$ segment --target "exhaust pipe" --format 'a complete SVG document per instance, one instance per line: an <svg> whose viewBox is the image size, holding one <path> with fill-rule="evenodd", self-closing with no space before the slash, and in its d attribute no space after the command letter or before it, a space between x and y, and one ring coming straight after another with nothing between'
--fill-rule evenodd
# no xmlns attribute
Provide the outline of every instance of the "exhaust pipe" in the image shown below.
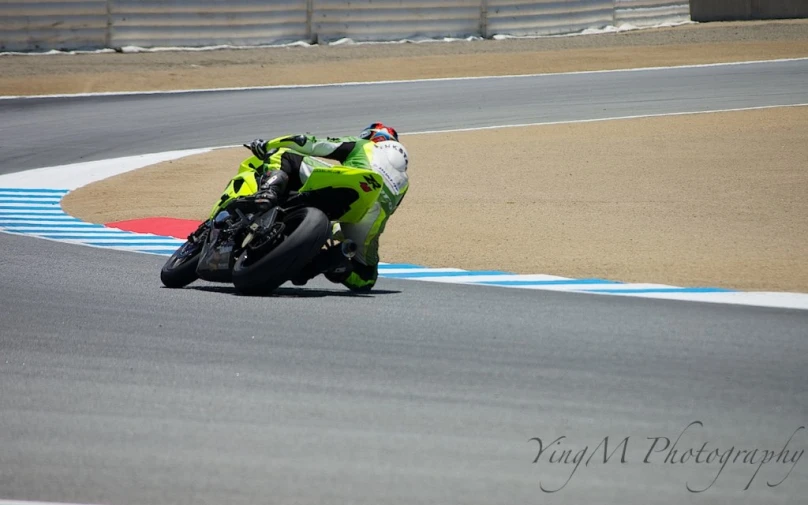
<svg viewBox="0 0 808 505"><path fill-rule="evenodd" d="M348 259L352 259L355 255L358 247L354 241L350 240L343 240L340 245L343 256Z"/></svg>

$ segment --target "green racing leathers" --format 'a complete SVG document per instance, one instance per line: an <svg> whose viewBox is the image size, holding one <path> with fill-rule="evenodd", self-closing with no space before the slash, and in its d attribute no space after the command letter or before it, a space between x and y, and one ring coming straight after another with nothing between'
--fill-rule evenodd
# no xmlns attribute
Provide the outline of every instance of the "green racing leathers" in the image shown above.
<svg viewBox="0 0 808 505"><path fill-rule="evenodd" d="M356 243L357 250L352 262L353 270L347 278L329 279L338 282L355 291L368 291L375 285L378 275L379 253L379 240L389 219L401 203L409 187L408 173L392 169L384 163L385 157L381 152L382 145L354 136L318 138L312 135L300 134L280 137L269 141L262 147L267 156L262 170L266 173L282 170L288 177L288 190L295 191L303 185L315 167L331 165L317 158L333 159L342 166L372 170L380 174L384 182L379 198L359 223L334 223L335 238L339 240L349 239Z"/></svg>

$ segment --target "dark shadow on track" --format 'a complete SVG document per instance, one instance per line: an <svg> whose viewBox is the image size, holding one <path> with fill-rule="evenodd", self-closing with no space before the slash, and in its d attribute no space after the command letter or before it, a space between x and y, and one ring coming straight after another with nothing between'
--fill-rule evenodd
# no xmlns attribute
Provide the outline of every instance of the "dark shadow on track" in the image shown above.
<svg viewBox="0 0 808 505"><path fill-rule="evenodd" d="M264 295L257 295L257 297L267 298L274 297L303 298L330 297L349 297L372 298L376 295L398 294L402 291L386 290L373 290L368 293L356 293L344 290L307 289L305 288L280 287L270 294ZM238 293L234 287L230 286L189 286L183 289L191 289L199 291L229 294L236 296L243 296Z"/></svg>

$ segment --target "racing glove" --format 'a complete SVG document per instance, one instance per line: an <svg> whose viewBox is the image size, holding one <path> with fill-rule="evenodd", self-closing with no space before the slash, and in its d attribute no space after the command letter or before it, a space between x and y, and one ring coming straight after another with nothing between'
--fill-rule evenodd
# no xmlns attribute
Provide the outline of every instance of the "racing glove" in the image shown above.
<svg viewBox="0 0 808 505"><path fill-rule="evenodd" d="M254 156L264 161L266 161L269 156L267 149L267 142L263 139L255 139L249 144L244 144L244 147L250 149Z"/></svg>

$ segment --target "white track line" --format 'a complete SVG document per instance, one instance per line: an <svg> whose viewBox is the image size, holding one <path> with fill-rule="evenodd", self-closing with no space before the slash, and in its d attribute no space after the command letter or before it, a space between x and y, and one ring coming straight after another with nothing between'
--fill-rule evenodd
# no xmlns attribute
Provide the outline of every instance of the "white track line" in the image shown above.
<svg viewBox="0 0 808 505"><path fill-rule="evenodd" d="M96 504L82 504L76 503L54 502L31 501L17 500L0 500L0 505L98 505Z"/></svg>
<svg viewBox="0 0 808 505"><path fill-rule="evenodd" d="M202 148L123 157L111 159L77 163L29 170L22 169L18 172L0 175L0 187L8 187L36 189L46 186L55 189L73 190L96 181L162 162L183 158L192 155L208 152L216 148ZM63 195L52 198L58 202ZM41 203L42 199L35 202Z"/></svg>
<svg viewBox="0 0 808 505"><path fill-rule="evenodd" d="M319 88L386 85L432 82L527 78L609 73L640 72L662 70L671 70L759 64L792 62L808 60L808 56L799 58L789 58L718 63L671 66L645 67L605 70L594 70L552 73L494 75L482 76L392 80L347 82L341 83L284 85L246 87L210 88L182 90L107 92L64 94L0 96L0 100L23 99L97 97L120 96L159 95L218 92Z"/></svg>
<svg viewBox="0 0 808 505"><path fill-rule="evenodd" d="M399 130L400 137L410 135L421 135L455 133L500 129L517 128L583 123L637 119L660 117L733 112L781 108L802 107L808 106L808 103L800 103L796 104L786 104L710 110L703 110L679 112L624 116L616 116L594 119L555 121L513 124L473 127L457 129L414 131L410 132ZM209 151L234 148L243 148L243 144L228 144L203 149ZM159 155L159 152L143 156Z"/></svg>
<svg viewBox="0 0 808 505"><path fill-rule="evenodd" d="M472 127L459 129L433 130L413 132L401 132L400 135L419 135L445 133L451 133L498 129L531 127L536 126L556 125L582 123L587 123L620 120L675 116L729 112L770 109L775 108L798 107L808 106L808 103L772 105L725 109L649 114L642 115L616 116L594 119L569 120L514 124L508 124L492 126Z"/></svg>
<svg viewBox="0 0 808 505"><path fill-rule="evenodd" d="M456 129L436 130L414 131L410 132L404 131L399 132L401 137L409 135L421 135L468 132L486 130L518 128L583 123L637 119L660 117L705 114L729 112L734 112L780 108L803 107L808 106L808 103L800 103L796 104L790 104L759 106L737 108L664 113L642 115L620 116L615 116L593 119L537 122L533 123L506 124L489 126L485 126ZM242 144L232 144L206 148L210 151L222 149L237 148L243 148Z"/></svg>

